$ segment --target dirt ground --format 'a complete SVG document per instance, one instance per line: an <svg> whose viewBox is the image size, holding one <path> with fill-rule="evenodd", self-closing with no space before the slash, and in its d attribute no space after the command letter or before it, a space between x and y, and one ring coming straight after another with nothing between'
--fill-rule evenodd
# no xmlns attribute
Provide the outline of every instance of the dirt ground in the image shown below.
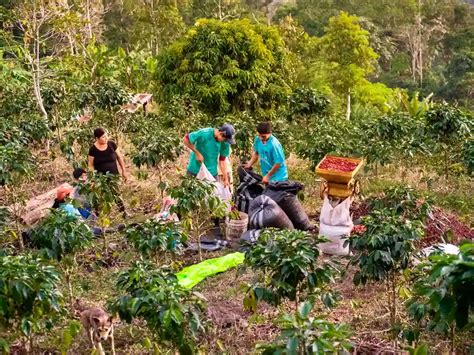
<svg viewBox="0 0 474 355"><path fill-rule="evenodd" d="M285 304L278 308L261 303L255 314L244 310L242 300L244 295L240 285L251 280L252 272L234 269L207 279L194 288L207 298L206 325L208 330L197 339L200 351L207 354L246 354L255 352L255 344L262 342L271 342L278 334L278 327L274 324L278 315L293 309L293 305ZM340 294L340 300L335 309L329 311L320 307L315 309L315 315L323 315L335 322L349 324L353 334L353 341L357 354L393 354L393 343L390 339L389 320L384 284L373 284L357 287L352 284L353 269L349 268L337 281L334 287ZM77 257L78 263L72 279L74 292L85 304L105 306L107 301L116 294L114 286L117 274L139 257L129 246L120 234L109 235L110 252L106 257L100 254L102 241L97 240L95 246ZM156 172L150 171L148 180L142 181L135 177L123 188L125 201L134 216L125 223L140 221L152 216L160 206L158 194ZM137 321L130 325L120 321L116 324L115 337L117 354L147 354L155 352L147 347L147 339L153 339L143 322ZM58 158L51 162L43 156L43 169L39 177L23 190L24 197L30 197L71 179L66 162ZM316 177L304 164L292 157L289 161L291 179L303 182L306 186L303 203L306 210L313 218L317 218L321 203L319 196L319 183ZM56 353L62 337L62 329L60 328L39 338L37 353ZM424 339L436 353L447 353L448 343L436 334L425 332ZM80 334L74 341L69 354L90 354L86 338ZM378 182L384 179L382 174L377 177L361 175L362 185L367 194L376 192L376 188L371 186L371 179ZM474 337L474 332L458 339L458 354L467 354L469 344ZM169 182L177 182L176 177L185 172L173 166L164 173ZM183 255L179 261L183 267L198 262L198 255ZM404 176L403 180L419 188L419 175ZM389 169L386 173L386 181L401 181ZM204 254L206 258L223 255L231 250ZM400 299L400 319L407 319ZM117 213L112 220L112 224L123 222ZM176 166L182 168L187 157L182 157ZM472 188L472 182L460 182L464 188ZM13 353L22 353L20 347L13 345ZM170 354L174 353L165 347L159 351ZM339 258L340 265L345 266L347 259ZM468 226L472 219L462 215ZM443 183L439 181L439 190L445 189ZM452 188L457 191L459 185Z"/></svg>

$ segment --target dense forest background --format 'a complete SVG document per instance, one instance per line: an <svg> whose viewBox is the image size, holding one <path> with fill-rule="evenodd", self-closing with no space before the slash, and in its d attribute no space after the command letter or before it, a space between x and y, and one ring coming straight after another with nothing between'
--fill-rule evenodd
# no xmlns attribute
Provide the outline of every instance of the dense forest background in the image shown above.
<svg viewBox="0 0 474 355"><path fill-rule="evenodd" d="M356 22L370 34L370 45L376 53L376 64L365 72L367 80L378 85L369 87L364 80L351 89L358 101L387 101L391 93L388 88L401 88L420 92L423 97L433 93L435 98L458 102L465 106L472 106L473 86L473 37L473 7L466 2L454 0L404 0L386 1L330 0L316 1L308 0L286 1L214 0L193 1L189 0L102 0L21 1L3 0L0 7L1 47L4 61L17 60L19 64L30 64L30 74L36 71L46 81L53 75L49 73L40 73L43 69L64 71L64 65L71 62L75 56L85 53L88 46L107 46L100 51L107 52L121 47L127 54L134 53L126 58L155 56L180 37L201 18L213 18L226 21L245 18L257 23L274 25L283 37L286 47L293 54L292 72L288 84L313 86L331 94L338 93L334 79L328 72L327 59L321 46L321 38L325 35L330 18L344 11L357 17ZM148 89L144 83L133 84L131 89ZM36 63L33 53L36 47L42 63ZM59 58L64 58L61 69L55 67ZM352 40L348 35L336 46L344 46L344 40Z"/></svg>

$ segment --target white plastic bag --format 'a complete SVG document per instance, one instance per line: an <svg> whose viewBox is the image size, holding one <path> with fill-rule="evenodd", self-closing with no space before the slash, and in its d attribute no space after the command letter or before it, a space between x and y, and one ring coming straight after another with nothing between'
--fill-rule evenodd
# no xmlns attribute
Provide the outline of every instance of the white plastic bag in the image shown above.
<svg viewBox="0 0 474 355"><path fill-rule="evenodd" d="M328 239L328 242L319 244L319 249L323 252L327 254L334 255L349 255L349 246L344 247L344 244L347 238L350 234L353 226L330 226L325 224L321 222L320 224L319 235L324 237Z"/></svg>
<svg viewBox="0 0 474 355"><path fill-rule="evenodd" d="M201 167L196 177L198 179L207 181L213 184L215 188L215 195L219 197L222 201L226 203L227 207L227 211L230 211L231 209L230 201L232 200L232 195L229 188L224 186L223 183L217 182L216 180L208 170L204 164L201 164Z"/></svg>
<svg viewBox="0 0 474 355"><path fill-rule="evenodd" d="M320 215L320 223L330 226L341 226L350 227L352 230L353 224L352 219L350 213L350 207L352 203L351 197L346 198L346 199L336 206L332 207L327 195L324 199L324 200Z"/></svg>

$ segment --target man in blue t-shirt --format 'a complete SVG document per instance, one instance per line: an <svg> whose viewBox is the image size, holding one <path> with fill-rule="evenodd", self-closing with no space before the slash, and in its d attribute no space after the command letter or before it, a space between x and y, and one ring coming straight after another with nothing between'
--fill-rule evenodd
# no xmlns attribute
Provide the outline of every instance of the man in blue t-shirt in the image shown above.
<svg viewBox="0 0 474 355"><path fill-rule="evenodd" d="M285 161L285 155L281 144L276 137L272 135L272 128L270 122L263 122L257 125L258 136L254 139L252 159L243 166L249 170L258 159L263 177L262 182L267 185L270 182L279 182L288 180L288 173Z"/></svg>

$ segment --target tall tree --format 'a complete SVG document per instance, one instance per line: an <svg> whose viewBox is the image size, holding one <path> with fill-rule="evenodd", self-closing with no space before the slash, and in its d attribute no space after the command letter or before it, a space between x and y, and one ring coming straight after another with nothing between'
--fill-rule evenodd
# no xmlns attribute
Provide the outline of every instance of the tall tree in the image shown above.
<svg viewBox="0 0 474 355"><path fill-rule="evenodd" d="M350 110L351 92L356 85L362 82L368 74L374 71L376 60L378 56L370 46L369 41L369 33L359 25L359 20L356 16L352 16L345 12L341 12L338 16L331 18L323 36L320 38L319 45L322 59L331 65L329 75L334 90L341 95L344 95L347 99L346 118L350 119Z"/></svg>
<svg viewBox="0 0 474 355"><path fill-rule="evenodd" d="M197 22L184 37L165 50L159 58L158 83L161 88L161 95L165 102L169 102L174 96L187 95L200 103L202 109L212 114L222 114L246 110L252 112L274 108L285 101L292 81L288 66L287 53L283 40L276 29L263 25L252 23L248 20L235 20L227 22L205 19Z"/></svg>

